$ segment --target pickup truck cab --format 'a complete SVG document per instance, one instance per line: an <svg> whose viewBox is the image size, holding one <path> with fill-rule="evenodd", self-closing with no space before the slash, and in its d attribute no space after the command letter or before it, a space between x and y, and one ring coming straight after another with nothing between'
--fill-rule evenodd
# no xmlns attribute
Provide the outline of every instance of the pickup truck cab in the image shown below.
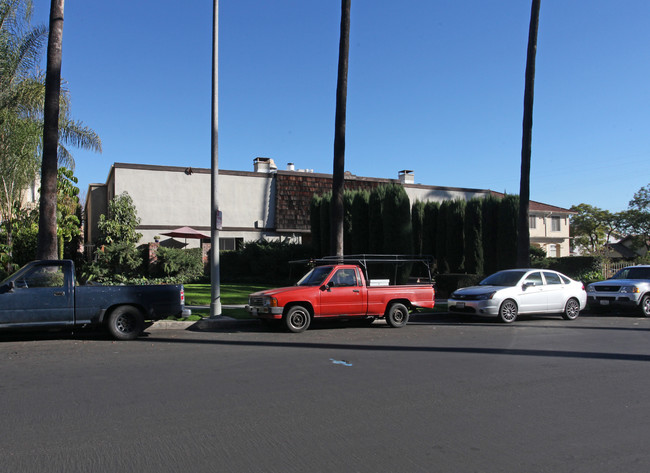
<svg viewBox="0 0 650 473"><path fill-rule="evenodd" d="M90 325L104 326L114 338L120 340L134 340L144 329L145 320L157 320L168 316L189 315L190 311L185 309L183 285L121 286L78 286L75 280L74 263L70 260L43 260L29 263L0 283L0 329L49 328L71 328Z"/></svg>
<svg viewBox="0 0 650 473"><path fill-rule="evenodd" d="M405 285L390 285L390 279L368 280L367 266L371 259L359 259L347 257L337 260L330 257L312 261L317 265L312 269L293 286L257 292L249 295L249 303L246 308L250 314L261 319L274 320L281 320L288 330L295 333L304 332L310 325L312 319L333 317L359 318L371 322L378 318L384 318L391 327L402 327L408 322L409 311L419 308L433 309L435 302L435 292L430 276L417 280ZM403 258L397 260L401 265L416 261ZM381 259L382 263L393 262L393 260ZM422 262L427 260L417 259Z"/></svg>
<svg viewBox="0 0 650 473"><path fill-rule="evenodd" d="M646 317L650 317L650 265L640 265L636 266L630 266L622 269L608 279L603 281L592 283L587 286L588 306L592 309L615 308L636 308Z"/></svg>

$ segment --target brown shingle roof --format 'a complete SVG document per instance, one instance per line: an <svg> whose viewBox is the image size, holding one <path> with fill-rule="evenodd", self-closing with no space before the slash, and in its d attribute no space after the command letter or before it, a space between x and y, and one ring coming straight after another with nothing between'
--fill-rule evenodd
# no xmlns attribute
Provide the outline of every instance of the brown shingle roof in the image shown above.
<svg viewBox="0 0 650 473"><path fill-rule="evenodd" d="M530 200L529 203L529 211L546 212L555 212L560 213L575 214L576 212L563 208L543 203ZM493 196L500 197L504 197L506 194L494 191L490 191Z"/></svg>

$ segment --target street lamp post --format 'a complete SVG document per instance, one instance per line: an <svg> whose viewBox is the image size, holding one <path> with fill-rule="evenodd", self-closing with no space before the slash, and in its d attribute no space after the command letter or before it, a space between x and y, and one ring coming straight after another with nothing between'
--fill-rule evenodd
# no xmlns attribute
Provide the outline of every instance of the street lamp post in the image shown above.
<svg viewBox="0 0 650 473"><path fill-rule="evenodd" d="M222 313L220 294L219 238L218 181L218 4L218 0L213 0L213 43L212 66L212 122L211 145L211 254L210 262L211 274L211 293L210 316L212 318L220 317Z"/></svg>

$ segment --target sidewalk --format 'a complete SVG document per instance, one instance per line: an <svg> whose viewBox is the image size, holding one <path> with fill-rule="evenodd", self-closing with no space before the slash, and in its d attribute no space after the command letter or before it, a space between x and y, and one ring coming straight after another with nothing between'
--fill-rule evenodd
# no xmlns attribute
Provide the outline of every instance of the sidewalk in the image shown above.
<svg viewBox="0 0 650 473"><path fill-rule="evenodd" d="M237 319L226 316L221 316L217 318L206 318L196 321L180 321L162 320L156 321L146 330L186 330L190 328L201 330L231 329L238 327L254 326L260 323L258 319ZM245 305L223 305L222 308L227 309L244 309ZM188 304L187 308L193 311L199 309L210 309L210 306L189 306Z"/></svg>
<svg viewBox="0 0 650 473"><path fill-rule="evenodd" d="M156 321L146 330L186 330L190 329L202 331L210 331L224 329L244 328L260 326L260 319L237 319L226 316L221 316L217 318L206 318L196 321L178 321L162 320ZM223 305L222 308L231 309L244 308L244 305ZM191 310L200 309L209 309L209 306L185 306ZM446 303L446 300L441 300L436 303ZM417 315L426 315L424 312Z"/></svg>

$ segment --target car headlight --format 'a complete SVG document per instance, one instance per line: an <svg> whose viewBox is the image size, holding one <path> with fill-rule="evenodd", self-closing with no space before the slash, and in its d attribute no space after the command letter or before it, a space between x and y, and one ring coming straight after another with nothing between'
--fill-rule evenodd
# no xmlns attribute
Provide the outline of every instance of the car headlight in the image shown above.
<svg viewBox="0 0 650 473"><path fill-rule="evenodd" d="M594 288L593 285L590 284L586 286L588 287L586 288L587 292L594 292Z"/></svg>
<svg viewBox="0 0 650 473"><path fill-rule="evenodd" d="M640 291L638 287L634 286L622 286L620 290L621 293L639 293Z"/></svg>
<svg viewBox="0 0 650 473"><path fill-rule="evenodd" d="M477 300L488 300L493 298L493 297L496 293L496 291L492 291L492 292L479 295L478 297L477 295Z"/></svg>

